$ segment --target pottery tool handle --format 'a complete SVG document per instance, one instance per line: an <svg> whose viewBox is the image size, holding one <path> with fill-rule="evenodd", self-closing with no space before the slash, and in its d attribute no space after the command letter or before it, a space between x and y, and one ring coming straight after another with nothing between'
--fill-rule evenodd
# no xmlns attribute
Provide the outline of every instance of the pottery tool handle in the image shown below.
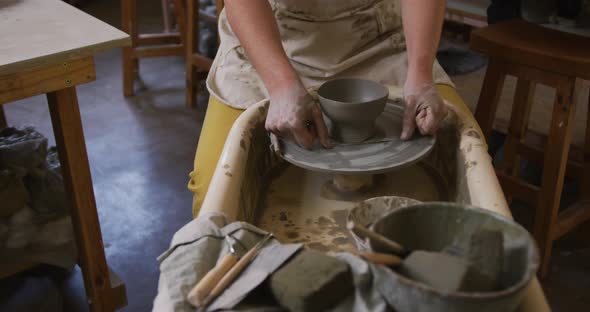
<svg viewBox="0 0 590 312"><path fill-rule="evenodd" d="M392 267L399 266L403 260L399 257L394 255L381 253L364 251L361 251L356 254L368 261L374 263Z"/></svg>
<svg viewBox="0 0 590 312"><path fill-rule="evenodd" d="M282 155L282 152L280 148L280 143L277 136L273 133L270 133L270 139L272 147L273 150L275 154L280 155Z"/></svg>
<svg viewBox="0 0 590 312"><path fill-rule="evenodd" d="M201 305L205 302L206 297L210 294L211 290L215 287L222 278L236 263L239 259L233 254L227 254L222 258L220 262L203 277L192 289L188 294L187 299L193 306L197 307Z"/></svg>
<svg viewBox="0 0 590 312"><path fill-rule="evenodd" d="M383 245L389 249L393 252L399 255L406 255L406 251L402 246L395 242L387 238L382 235L368 229L363 226L351 221L352 222L348 222L347 227L348 229L357 233L362 236L367 237L376 241Z"/></svg>
<svg viewBox="0 0 590 312"><path fill-rule="evenodd" d="M201 309L203 309L214 299L223 292L252 261L259 251L264 245L273 235L269 233L243 256L237 262L221 279L217 284L211 291L201 306Z"/></svg>

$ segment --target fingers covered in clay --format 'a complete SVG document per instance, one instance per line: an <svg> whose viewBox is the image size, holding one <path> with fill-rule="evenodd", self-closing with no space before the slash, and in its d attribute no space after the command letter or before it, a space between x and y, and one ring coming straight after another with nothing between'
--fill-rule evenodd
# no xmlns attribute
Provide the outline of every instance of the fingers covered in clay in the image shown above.
<svg viewBox="0 0 590 312"><path fill-rule="evenodd" d="M315 139L317 135L314 133L313 129L306 127L305 122L298 122L298 123L291 125L290 131L298 145L307 148L311 148Z"/></svg>
<svg viewBox="0 0 590 312"><path fill-rule="evenodd" d="M322 145L326 148L331 148L332 146L330 138L328 129L324 121L321 109L317 103L312 108L313 125L317 133L319 139Z"/></svg>
<svg viewBox="0 0 590 312"><path fill-rule="evenodd" d="M331 147L327 128L322 117L321 110L315 101L302 85L298 85L271 93L270 98L270 105L265 125L266 129L278 136L294 140L297 144L305 148L311 148L315 141L319 140L322 145L327 148Z"/></svg>
<svg viewBox="0 0 590 312"><path fill-rule="evenodd" d="M404 98L406 102L406 110L404 118L404 124L401 137L404 140L410 139L416 127L422 135L432 135L437 132L443 119L447 116L448 110L437 90L434 84L429 83L417 88L410 88L406 87L404 90Z"/></svg>
<svg viewBox="0 0 590 312"><path fill-rule="evenodd" d="M416 100L414 96L410 96L405 98L406 107L404 113L403 124L401 138L403 140L407 140L412 137L416 127L417 109Z"/></svg>

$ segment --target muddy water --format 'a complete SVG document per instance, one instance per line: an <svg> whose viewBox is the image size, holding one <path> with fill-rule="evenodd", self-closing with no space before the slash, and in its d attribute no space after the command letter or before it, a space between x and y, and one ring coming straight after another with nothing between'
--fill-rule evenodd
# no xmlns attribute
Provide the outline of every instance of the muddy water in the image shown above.
<svg viewBox="0 0 590 312"><path fill-rule="evenodd" d="M422 201L429 201L446 200L448 196L446 189L437 173L432 171L428 166L419 164L397 171L376 176L374 187L361 193L341 193L333 186L331 174L310 171L293 166L285 166L274 173L267 189L263 191L262 209L257 210L261 213L257 219L257 225L274 233L279 240L284 243L305 243L308 247L323 251L341 251L354 249L354 242L345 226L348 210L352 208L357 201L378 196L400 196L412 198Z"/></svg>

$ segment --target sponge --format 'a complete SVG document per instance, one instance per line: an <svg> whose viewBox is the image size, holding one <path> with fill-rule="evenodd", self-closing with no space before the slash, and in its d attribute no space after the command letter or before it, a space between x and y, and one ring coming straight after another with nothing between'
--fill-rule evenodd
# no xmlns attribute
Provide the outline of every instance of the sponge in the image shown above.
<svg viewBox="0 0 590 312"><path fill-rule="evenodd" d="M276 300L282 307L292 311L321 311L331 307L347 296L353 291L354 287L352 275L349 267L346 263L317 251L305 249L300 252L290 261L272 275L270 279L270 284L271 290Z"/></svg>

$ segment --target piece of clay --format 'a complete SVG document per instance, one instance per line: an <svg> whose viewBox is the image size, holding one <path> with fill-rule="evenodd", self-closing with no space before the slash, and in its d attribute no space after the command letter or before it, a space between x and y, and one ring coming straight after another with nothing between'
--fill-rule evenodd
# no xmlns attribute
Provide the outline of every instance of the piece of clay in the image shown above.
<svg viewBox="0 0 590 312"><path fill-rule="evenodd" d="M358 191L365 190L371 187L373 183L374 179L374 175L342 175L338 174L333 176L333 183L337 190L343 192L353 192Z"/></svg>
<svg viewBox="0 0 590 312"><path fill-rule="evenodd" d="M489 279L485 274L481 274L478 269L470 265L469 261L463 258L443 253L423 251L414 251L404 260L400 268L399 272L403 275L413 280L424 284L430 286L439 291L447 292L466 291L488 291L491 285L494 281Z"/></svg>
<svg viewBox="0 0 590 312"><path fill-rule="evenodd" d="M271 276L270 281L271 290L278 303L283 307L291 311L322 311L331 307L351 293L354 288L353 283L352 275L347 264L335 258L313 250L305 249L300 252L292 259Z"/></svg>
<svg viewBox="0 0 590 312"><path fill-rule="evenodd" d="M499 279L499 287L502 288L518 282L521 277L527 270L527 260L530 256L530 250L526 243L523 239L519 241L509 241L504 252L504 259L502 273Z"/></svg>
<svg viewBox="0 0 590 312"><path fill-rule="evenodd" d="M495 281L491 288L496 288L503 268L504 253L503 238L503 234L500 230L481 229L474 233L471 238L469 252L467 258L476 269L487 276L494 281Z"/></svg>
<svg viewBox="0 0 590 312"><path fill-rule="evenodd" d="M464 277L467 273L469 265L465 259L442 253L436 253L424 251L414 251L403 262L399 272L403 275L413 280L427 285L441 291L450 292L456 291L462 287Z"/></svg>
<svg viewBox="0 0 590 312"><path fill-rule="evenodd" d="M2 204L0 207L0 217L7 217L20 210L25 206L29 198L29 195L20 177L8 170L0 170L0 201Z"/></svg>

